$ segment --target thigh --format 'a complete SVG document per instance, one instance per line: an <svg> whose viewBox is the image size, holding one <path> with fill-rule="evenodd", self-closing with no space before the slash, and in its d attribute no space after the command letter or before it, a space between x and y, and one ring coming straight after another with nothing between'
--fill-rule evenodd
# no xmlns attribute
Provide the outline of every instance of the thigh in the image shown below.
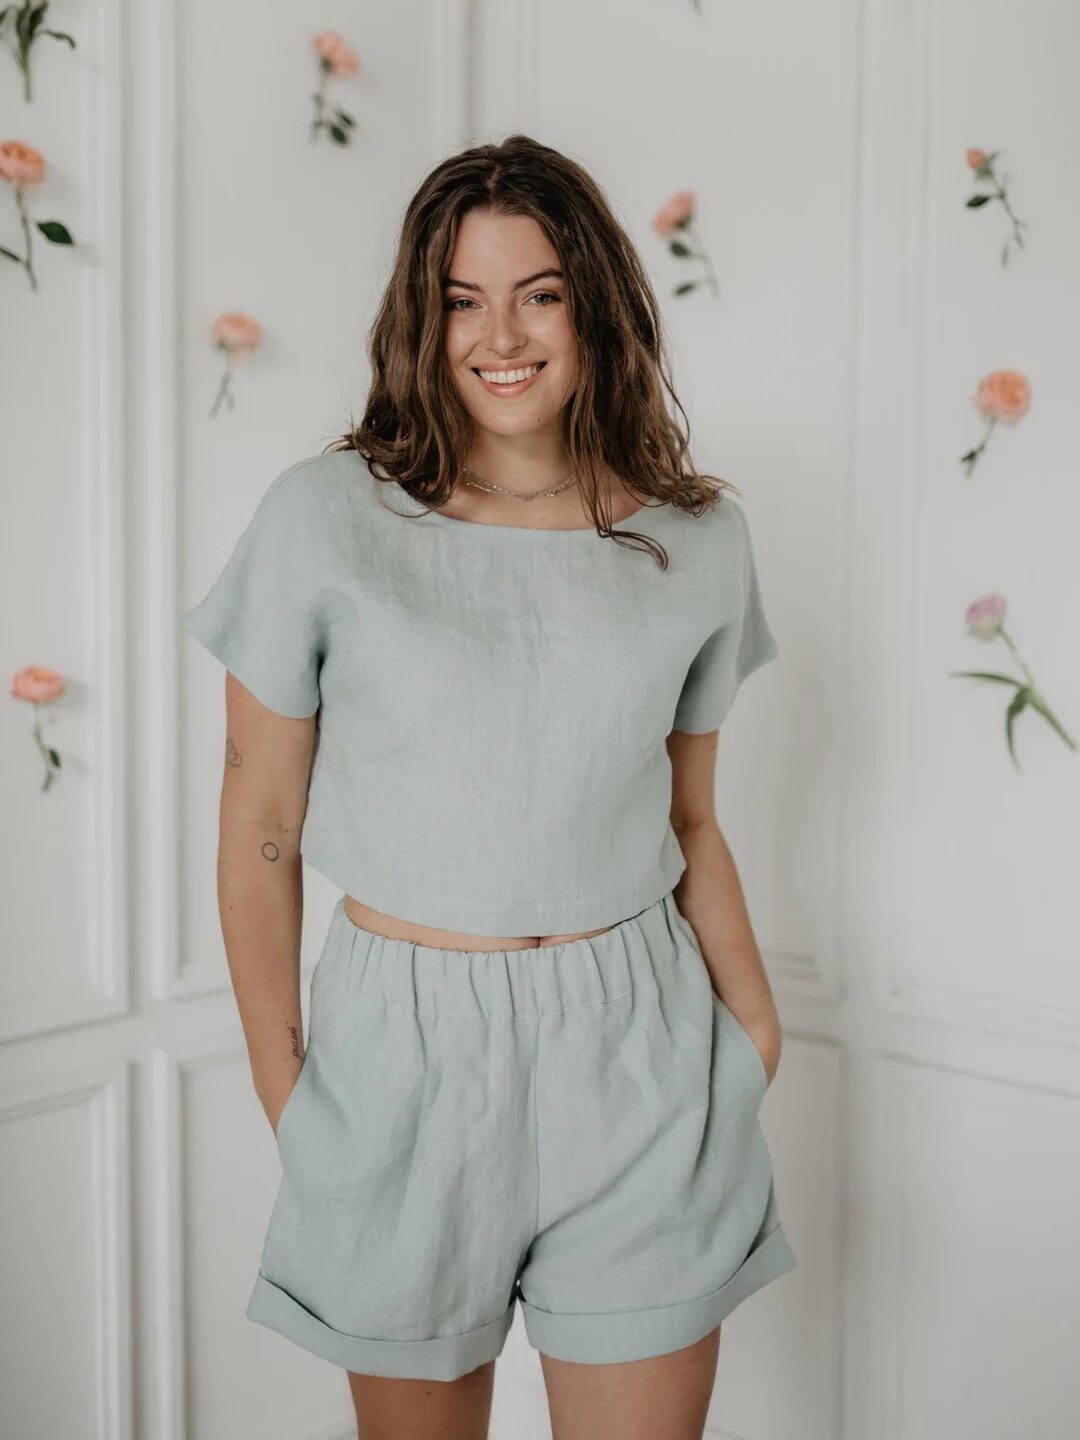
<svg viewBox="0 0 1080 1440"><path fill-rule="evenodd" d="M487 1440L494 1382L495 1360L491 1360L453 1381L436 1381L386 1377L346 1372L358 1424L357 1440L452 1440Z"/></svg>
<svg viewBox="0 0 1080 1440"><path fill-rule="evenodd" d="M540 1353L554 1440L701 1440L716 1376L720 1330L719 1324L698 1342L669 1353L640 1360L611 1364L587 1364L558 1360Z"/></svg>

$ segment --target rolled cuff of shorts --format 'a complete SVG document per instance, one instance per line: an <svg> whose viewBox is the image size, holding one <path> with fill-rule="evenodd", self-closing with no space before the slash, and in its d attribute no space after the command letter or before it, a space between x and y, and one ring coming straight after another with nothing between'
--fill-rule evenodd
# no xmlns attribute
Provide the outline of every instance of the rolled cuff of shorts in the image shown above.
<svg viewBox="0 0 1080 1440"><path fill-rule="evenodd" d="M720 1288L692 1301L648 1309L610 1313L553 1314L536 1308L520 1298L530 1345L555 1359L592 1364L616 1363L644 1359L676 1350L699 1341L750 1295L794 1268L797 1261L780 1224L756 1245L737 1270Z"/></svg>
<svg viewBox="0 0 1080 1440"><path fill-rule="evenodd" d="M501 1316L473 1330L427 1339L410 1341L374 1339L344 1333L330 1327L288 1293L259 1272L247 1307L246 1318L275 1330L303 1348L343 1368L358 1373L390 1377L453 1381L501 1353L513 1319L515 1299Z"/></svg>

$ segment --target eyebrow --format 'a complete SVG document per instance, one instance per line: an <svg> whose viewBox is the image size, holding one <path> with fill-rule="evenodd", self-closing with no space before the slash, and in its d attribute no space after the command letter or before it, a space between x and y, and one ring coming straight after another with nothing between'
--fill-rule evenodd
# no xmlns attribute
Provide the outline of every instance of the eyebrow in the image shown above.
<svg viewBox="0 0 1080 1440"><path fill-rule="evenodd" d="M565 278L561 268L547 268L527 277L517 281L511 287L511 291L517 291L541 279L550 278L562 280ZM449 277L443 281L444 288L453 286L476 292L483 293L483 287L472 283Z"/></svg>

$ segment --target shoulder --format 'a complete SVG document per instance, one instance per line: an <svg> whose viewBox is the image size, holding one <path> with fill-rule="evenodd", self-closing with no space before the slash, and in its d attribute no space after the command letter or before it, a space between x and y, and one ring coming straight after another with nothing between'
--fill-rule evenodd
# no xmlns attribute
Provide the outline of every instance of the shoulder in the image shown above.
<svg viewBox="0 0 1080 1440"><path fill-rule="evenodd" d="M266 486L256 505L252 523L258 531L280 537L284 541L296 544L334 534L370 487L367 469L355 450L323 453L298 459L276 474Z"/></svg>
<svg viewBox="0 0 1080 1440"><path fill-rule="evenodd" d="M330 507L367 472L355 450L323 453L298 459L274 476L264 491L260 504L269 502L282 509L308 507L316 511Z"/></svg>
<svg viewBox="0 0 1080 1440"><path fill-rule="evenodd" d="M742 565L750 547L750 528L744 508L729 492L723 491L714 502L697 513L682 511L679 516L681 533L685 535L696 560L704 562L710 569L718 563Z"/></svg>

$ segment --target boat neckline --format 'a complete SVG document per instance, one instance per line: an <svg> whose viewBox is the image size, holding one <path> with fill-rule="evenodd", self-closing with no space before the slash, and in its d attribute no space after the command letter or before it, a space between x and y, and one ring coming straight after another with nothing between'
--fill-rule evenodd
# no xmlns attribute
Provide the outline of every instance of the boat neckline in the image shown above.
<svg viewBox="0 0 1080 1440"><path fill-rule="evenodd" d="M435 509L427 509L404 489L397 480L390 480L390 484L399 496L415 505L421 505L421 509L414 512L409 518L429 518L432 523L460 530L498 532L520 535L586 536L591 535L597 538L607 538L593 525L569 528L565 527L532 527L498 524L467 520L445 514ZM665 501L658 504L645 502L627 517L613 523L610 529L614 532L627 530L646 513L671 509L670 502Z"/></svg>

